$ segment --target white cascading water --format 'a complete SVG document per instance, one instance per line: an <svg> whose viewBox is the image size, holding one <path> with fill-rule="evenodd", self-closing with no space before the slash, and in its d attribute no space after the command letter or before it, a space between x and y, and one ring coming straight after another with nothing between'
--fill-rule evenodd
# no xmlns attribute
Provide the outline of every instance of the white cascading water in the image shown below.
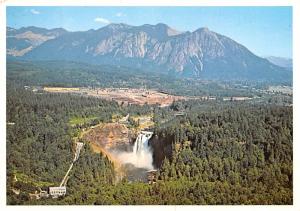
<svg viewBox="0 0 300 211"><path fill-rule="evenodd" d="M148 170L152 170L153 168L152 162L153 162L152 156L152 152L151 147L150 147L148 142L150 138L151 138L153 133L151 132L145 131L141 131L136 140L133 147L133 151L131 152L126 152L118 153L117 156L119 160L123 163L128 163L132 164L136 167L139 168L143 168Z"/></svg>
<svg viewBox="0 0 300 211"><path fill-rule="evenodd" d="M138 136L133 147L133 152L135 160L134 163L135 166L141 168L153 169L152 160L152 151L150 147L148 142L149 140L152 136L152 132L148 132L142 131Z"/></svg>

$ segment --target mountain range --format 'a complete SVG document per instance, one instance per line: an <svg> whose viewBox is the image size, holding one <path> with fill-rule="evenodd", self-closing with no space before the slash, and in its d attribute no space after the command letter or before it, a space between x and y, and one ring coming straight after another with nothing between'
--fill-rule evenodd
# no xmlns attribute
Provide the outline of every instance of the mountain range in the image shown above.
<svg viewBox="0 0 300 211"><path fill-rule="evenodd" d="M293 67L293 60L289 58L279 57L271 56L267 56L269 57L265 57L266 59L272 63L281 67L283 67L287 69L288 70L292 71Z"/></svg>
<svg viewBox="0 0 300 211"><path fill-rule="evenodd" d="M118 65L177 75L185 77L194 77L206 79L239 80L280 81L291 81L292 77L292 73L277 65L269 61L254 54L244 46L227 37L212 31L207 28L200 28L192 32L187 31L183 32L174 29L165 24L160 23L155 25L146 24L139 26L132 26L125 24L110 24L97 30L70 32L61 28L51 29L47 29L35 27L25 27L18 29L7 27L7 58L27 60L60 60L73 61L97 64Z"/></svg>

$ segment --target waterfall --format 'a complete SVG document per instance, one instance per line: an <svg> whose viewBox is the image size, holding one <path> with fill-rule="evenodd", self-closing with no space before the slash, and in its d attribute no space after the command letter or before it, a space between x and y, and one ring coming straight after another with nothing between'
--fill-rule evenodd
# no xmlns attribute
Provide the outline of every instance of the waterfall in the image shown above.
<svg viewBox="0 0 300 211"><path fill-rule="evenodd" d="M142 131L141 131L137 138L133 147L133 153L135 160L133 164L138 167L142 167L144 168L151 169L153 168L152 163L152 152L151 147L150 147L148 142L150 138L151 138L153 133L152 132Z"/></svg>
<svg viewBox="0 0 300 211"><path fill-rule="evenodd" d="M152 135L153 134L149 132L148 131L146 135L144 131L140 133L137 138L134 145L133 150L133 151L136 155L137 153L142 154L145 152L143 151L147 151L149 150L148 141L151 137Z"/></svg>
<svg viewBox="0 0 300 211"><path fill-rule="evenodd" d="M115 153L119 160L124 164L129 163L133 165L138 168L143 168L148 170L152 170L153 168L152 162L153 162L152 154L152 150L150 146L149 145L149 140L152 136L154 132L142 131L141 131L136 139L135 144L134 142L133 148L131 152L119 152Z"/></svg>

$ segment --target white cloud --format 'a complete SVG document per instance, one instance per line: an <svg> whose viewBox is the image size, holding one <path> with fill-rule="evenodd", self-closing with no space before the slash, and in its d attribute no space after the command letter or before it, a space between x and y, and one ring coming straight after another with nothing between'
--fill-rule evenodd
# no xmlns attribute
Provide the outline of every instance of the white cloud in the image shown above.
<svg viewBox="0 0 300 211"><path fill-rule="evenodd" d="M32 9L29 11L33 14L38 15L40 14L40 11L33 9Z"/></svg>
<svg viewBox="0 0 300 211"><path fill-rule="evenodd" d="M105 24L109 24L110 22L110 21L104 18L100 17L97 17L93 20L96 22L102 23Z"/></svg>
<svg viewBox="0 0 300 211"><path fill-rule="evenodd" d="M127 15L121 12L119 12L115 14L115 16L120 17L125 17Z"/></svg>

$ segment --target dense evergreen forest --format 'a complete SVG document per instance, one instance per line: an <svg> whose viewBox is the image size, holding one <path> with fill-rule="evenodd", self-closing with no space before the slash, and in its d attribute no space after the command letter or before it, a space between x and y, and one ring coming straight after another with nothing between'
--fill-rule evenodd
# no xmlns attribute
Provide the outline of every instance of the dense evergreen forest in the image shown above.
<svg viewBox="0 0 300 211"><path fill-rule="evenodd" d="M7 204L293 204L293 136L292 107L275 105L272 101L257 105L244 102L213 102L199 101L175 102L170 107L162 108L155 106L134 106L122 107L115 103L95 98L75 96L66 94L35 93L24 89L20 81L10 79L7 88ZM87 143L84 148L70 175L67 194L64 198L50 199L30 200L30 193L40 189L45 189L51 185L58 185L70 163L74 152L73 139L81 128L71 126L70 119L75 118L88 118L93 117L87 126L93 125L101 122L110 122L113 115L140 114L145 114L153 111L155 125L153 129L155 135L151 143L154 149L154 160L158 153L156 149L158 144L162 152L157 166L159 170L156 183L151 185L146 183L122 181L116 183L113 165L103 154L94 154ZM184 111L184 116L173 116L176 111ZM20 190L19 195L14 192Z"/></svg>

